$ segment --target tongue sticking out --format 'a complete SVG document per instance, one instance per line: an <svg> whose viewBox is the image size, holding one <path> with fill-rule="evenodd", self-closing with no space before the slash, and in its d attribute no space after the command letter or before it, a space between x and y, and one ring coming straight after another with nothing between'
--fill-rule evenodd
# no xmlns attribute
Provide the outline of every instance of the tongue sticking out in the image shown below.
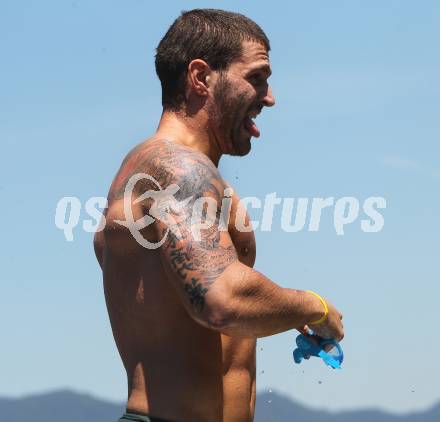
<svg viewBox="0 0 440 422"><path fill-rule="evenodd" d="M253 120L249 117L246 117L244 121L244 125L247 130L251 135L251 136L259 138L258 137L260 136L260 132Z"/></svg>

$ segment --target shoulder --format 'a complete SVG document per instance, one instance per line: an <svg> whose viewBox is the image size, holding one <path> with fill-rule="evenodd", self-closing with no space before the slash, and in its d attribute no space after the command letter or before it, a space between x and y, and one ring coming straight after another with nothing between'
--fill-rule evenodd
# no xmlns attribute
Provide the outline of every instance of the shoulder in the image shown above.
<svg viewBox="0 0 440 422"><path fill-rule="evenodd" d="M211 160L204 154L196 150L177 143L161 139L153 140L147 144L142 152L142 156L140 160L139 165L147 169L155 170L162 168L178 175L185 175L199 172L203 172L204 175L209 174L213 176L218 176L219 174L217 169Z"/></svg>
<svg viewBox="0 0 440 422"><path fill-rule="evenodd" d="M164 189L173 184L179 185L180 194L184 197L191 195L200 195L212 192L223 191L226 186L218 170L211 160L204 154L188 147L165 140L154 140L143 150L136 167L138 172L143 172L150 176Z"/></svg>
<svg viewBox="0 0 440 422"><path fill-rule="evenodd" d="M165 139L151 139L135 147L125 158L113 182L110 190L109 199L117 199L121 198L129 180L139 180L135 190L140 191L164 189L173 184L180 186L178 196L185 197L191 195L200 196L209 191L216 192L224 189L225 185L217 169L211 160L201 152Z"/></svg>

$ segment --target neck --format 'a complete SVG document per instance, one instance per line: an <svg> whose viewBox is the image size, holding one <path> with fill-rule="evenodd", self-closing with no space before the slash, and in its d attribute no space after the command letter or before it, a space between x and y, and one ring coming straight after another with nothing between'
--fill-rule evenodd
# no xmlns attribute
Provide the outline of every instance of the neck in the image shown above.
<svg viewBox="0 0 440 422"><path fill-rule="evenodd" d="M194 116L187 116L184 112L164 111L161 117L158 128L154 138L163 138L191 148L204 154L210 158L217 167L222 154L215 137L209 127L207 118L199 113Z"/></svg>

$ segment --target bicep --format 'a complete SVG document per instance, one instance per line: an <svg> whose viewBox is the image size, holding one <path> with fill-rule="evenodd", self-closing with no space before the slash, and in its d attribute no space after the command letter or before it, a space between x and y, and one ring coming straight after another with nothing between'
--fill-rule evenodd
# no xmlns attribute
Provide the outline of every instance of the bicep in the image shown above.
<svg viewBox="0 0 440 422"><path fill-rule="evenodd" d="M153 193L155 198L148 208L148 212L155 220L156 237L163 240L160 249L161 260L168 277L176 289L185 307L191 315L201 322L211 324L215 318L211 317L220 307L215 305L220 302L222 289L219 282L226 269L237 260L237 254L227 229L227 224L223 223L225 216L222 212L225 184L214 165L202 154L179 148L171 158L166 157L161 161L159 170L155 174L163 190L159 193Z"/></svg>
<svg viewBox="0 0 440 422"><path fill-rule="evenodd" d="M217 325L215 321L221 319L218 306L227 295L221 284L222 276L227 268L237 260L237 254L228 232L218 230L218 225L215 221L212 228L200 230L199 237L190 221L185 220L172 227L166 227L163 222L157 223L157 228L166 238L160 249L162 264L170 280L176 289L190 315L201 322L210 325Z"/></svg>

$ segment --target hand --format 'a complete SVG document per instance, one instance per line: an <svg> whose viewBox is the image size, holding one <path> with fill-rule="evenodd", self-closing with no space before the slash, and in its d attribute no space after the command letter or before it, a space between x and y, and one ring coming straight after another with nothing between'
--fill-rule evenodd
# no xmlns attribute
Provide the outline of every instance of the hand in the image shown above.
<svg viewBox="0 0 440 422"><path fill-rule="evenodd" d="M342 321L343 316L330 302L326 301L329 313L325 321L317 325L311 324L305 326L299 331L304 334L308 332L309 328L313 331L315 335L325 339L334 339L341 342L344 337L344 329Z"/></svg>

